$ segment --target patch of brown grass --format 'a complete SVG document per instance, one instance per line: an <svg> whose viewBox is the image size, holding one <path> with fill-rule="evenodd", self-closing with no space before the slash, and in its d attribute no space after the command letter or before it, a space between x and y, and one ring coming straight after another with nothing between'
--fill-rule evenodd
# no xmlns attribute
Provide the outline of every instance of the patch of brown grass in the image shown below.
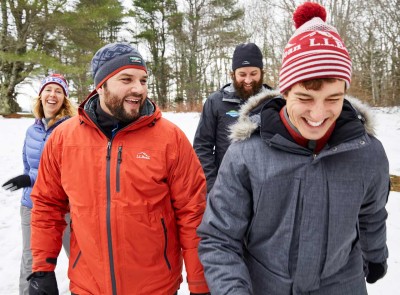
<svg viewBox="0 0 400 295"><path fill-rule="evenodd" d="M0 114L1 115L5 118L9 119L22 118L34 118L34 115L31 113L11 113L9 114Z"/></svg>
<svg viewBox="0 0 400 295"><path fill-rule="evenodd" d="M200 112L202 111L203 105L202 103L185 103L184 102L180 103L172 104L162 109L163 112Z"/></svg>
<svg viewBox="0 0 400 295"><path fill-rule="evenodd" d="M400 176L394 175L390 175L391 183L391 190L393 191L400 192Z"/></svg>

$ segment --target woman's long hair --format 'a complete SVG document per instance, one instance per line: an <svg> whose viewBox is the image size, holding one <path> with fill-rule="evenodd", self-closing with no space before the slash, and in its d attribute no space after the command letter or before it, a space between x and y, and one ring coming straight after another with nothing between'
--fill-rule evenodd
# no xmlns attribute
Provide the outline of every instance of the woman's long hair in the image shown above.
<svg viewBox="0 0 400 295"><path fill-rule="evenodd" d="M76 109L69 99L67 98L69 97L64 96L64 100L62 105L54 117L50 119L48 123L48 127L50 127L62 118L67 116L70 117L74 116L76 113ZM45 118L43 107L41 100L41 96L37 96L39 97L35 98L35 102L33 108L33 113L36 119L41 119Z"/></svg>

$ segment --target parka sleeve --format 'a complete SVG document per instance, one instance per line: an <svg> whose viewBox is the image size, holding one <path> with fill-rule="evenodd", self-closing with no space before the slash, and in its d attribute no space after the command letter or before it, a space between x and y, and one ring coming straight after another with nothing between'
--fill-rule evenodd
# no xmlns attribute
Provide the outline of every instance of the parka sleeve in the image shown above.
<svg viewBox="0 0 400 295"><path fill-rule="evenodd" d="M27 159L26 150L26 136L25 138L22 151L23 167L24 167L23 174L28 175L29 175L30 166ZM33 183L31 178L31 182L33 185L34 181Z"/></svg>
<svg viewBox="0 0 400 295"><path fill-rule="evenodd" d="M388 257L388 251L386 243L386 220L388 215L385 208L390 190L390 181L388 160L381 144L379 142L379 147L374 154L375 162L374 160L375 166L374 172L370 174L371 178L366 189L366 195L359 214L360 241L364 259L369 262L380 263L385 261Z"/></svg>
<svg viewBox="0 0 400 295"><path fill-rule="evenodd" d="M61 157L61 147L55 143L54 136L50 137L44 148L39 166L38 176L32 191L31 196L33 202L33 206L31 218L31 245L33 260L33 264L32 271L53 271L56 265L56 261L62 246L62 237L66 224L64 217L68 210L68 202L67 197L61 185L60 165L62 165L60 161Z"/></svg>
<svg viewBox="0 0 400 295"><path fill-rule="evenodd" d="M174 211L184 260L186 268L188 285L191 293L208 293L208 288L204 276L204 272L198 256L198 248L199 238L195 232L200 223L205 210L206 186L206 180L199 161L190 143L183 132L179 130L177 132L177 142L176 153L168 179L171 196L172 204Z"/></svg>
<svg viewBox="0 0 400 295"><path fill-rule="evenodd" d="M250 183L246 166L240 155L241 150L235 142L229 147L220 167L216 182L212 191L208 196L206 210L201 224L198 229L198 233L201 239L199 246L199 251L200 259L204 267L206 278L210 288L211 294L227 295L236 294L252 294L252 287L249 272L243 260L243 243L252 215L252 201Z"/></svg>
<svg viewBox="0 0 400 295"><path fill-rule="evenodd" d="M195 135L193 143L193 147L199 159L205 174L207 181L207 192L209 192L213 186L218 173L218 169L216 165L215 153L216 135L217 126L218 122L217 118L216 111L213 107L213 101L211 95L206 101L203 107L202 113L199 122Z"/></svg>

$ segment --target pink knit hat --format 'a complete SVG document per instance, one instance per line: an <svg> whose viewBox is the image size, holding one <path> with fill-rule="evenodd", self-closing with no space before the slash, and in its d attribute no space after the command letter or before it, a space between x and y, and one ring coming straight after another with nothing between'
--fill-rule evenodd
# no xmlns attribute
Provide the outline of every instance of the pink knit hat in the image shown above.
<svg viewBox="0 0 400 295"><path fill-rule="evenodd" d="M295 23L296 31L289 41L284 50L282 64L279 76L279 84L280 92L283 93L288 90L296 83L308 80L320 78L336 78L344 80L346 84L346 90L350 86L352 67L351 59L345 46L336 29L332 26L325 23L326 17L326 12L324 7L316 3L306 2L297 8L293 15L293 19Z"/></svg>

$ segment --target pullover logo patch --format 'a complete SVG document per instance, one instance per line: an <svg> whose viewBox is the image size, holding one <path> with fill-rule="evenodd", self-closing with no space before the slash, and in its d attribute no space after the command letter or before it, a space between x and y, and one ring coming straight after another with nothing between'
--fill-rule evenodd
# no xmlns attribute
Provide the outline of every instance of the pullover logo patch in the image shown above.
<svg viewBox="0 0 400 295"><path fill-rule="evenodd" d="M136 158L141 159L150 160L150 156L148 155L144 152L139 152L136 156Z"/></svg>

